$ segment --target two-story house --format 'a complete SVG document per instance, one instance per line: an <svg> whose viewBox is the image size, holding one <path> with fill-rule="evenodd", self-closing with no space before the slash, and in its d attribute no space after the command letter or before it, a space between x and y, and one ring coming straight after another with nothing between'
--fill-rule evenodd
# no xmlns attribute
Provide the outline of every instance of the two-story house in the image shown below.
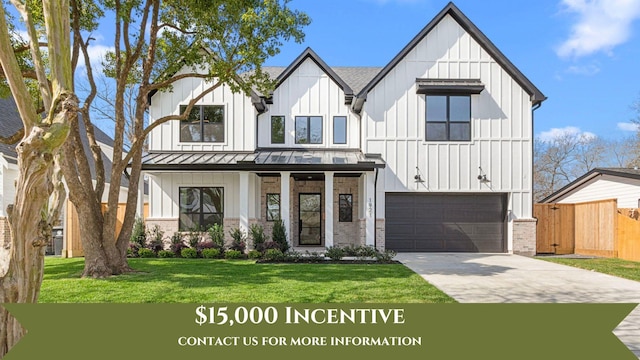
<svg viewBox="0 0 640 360"><path fill-rule="evenodd" d="M218 223L228 230L237 226L245 230L253 223L263 224L268 233L275 219L283 219L290 243L296 248L313 250L338 245L369 245L402 251L510 252L528 254L535 252L535 221L532 217L532 164L533 112L546 98L454 4L450 3L383 68L357 67L330 67L309 47L287 67L266 68L277 82L272 94L234 93L224 84L202 99L186 121L171 121L158 126L151 134L149 152L143 160L143 170L150 180L150 212L147 225L157 224L170 233ZM178 114L186 103L208 85L202 79L183 79L169 92L157 92L150 99L150 121L167 114Z"/></svg>

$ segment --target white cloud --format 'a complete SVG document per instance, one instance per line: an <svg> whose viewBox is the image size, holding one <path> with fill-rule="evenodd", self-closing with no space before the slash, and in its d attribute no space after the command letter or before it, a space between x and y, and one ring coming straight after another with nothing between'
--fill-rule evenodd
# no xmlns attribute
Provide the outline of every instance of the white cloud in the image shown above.
<svg viewBox="0 0 640 360"><path fill-rule="evenodd" d="M632 132L636 132L640 130L640 125L635 123L627 122L618 122L617 125L617 127L619 130Z"/></svg>
<svg viewBox="0 0 640 360"><path fill-rule="evenodd" d="M95 42L89 44L88 53L91 65L95 76L95 72L102 71L103 66L102 65L103 60L107 52L112 52L116 49L112 46L107 46L99 44L95 44ZM78 63L78 69L84 68L85 66L83 57L81 53Z"/></svg>
<svg viewBox="0 0 640 360"><path fill-rule="evenodd" d="M557 55L564 58L585 56L598 52L610 53L614 47L627 41L630 36L632 22L640 17L640 0L560 0L567 12L578 14L578 20L572 27L570 36L556 49Z"/></svg>
<svg viewBox="0 0 640 360"><path fill-rule="evenodd" d="M567 73L578 75L591 76L595 75L600 72L600 68L598 65L594 64L589 64L591 65L577 65L569 66L566 70Z"/></svg>
<svg viewBox="0 0 640 360"><path fill-rule="evenodd" d="M597 137L594 133L588 132L584 132L577 127L572 126L568 126L563 128L553 128L547 131L542 132L536 137L540 140L544 142L551 142L557 139L565 137L574 137L586 140L593 139Z"/></svg>

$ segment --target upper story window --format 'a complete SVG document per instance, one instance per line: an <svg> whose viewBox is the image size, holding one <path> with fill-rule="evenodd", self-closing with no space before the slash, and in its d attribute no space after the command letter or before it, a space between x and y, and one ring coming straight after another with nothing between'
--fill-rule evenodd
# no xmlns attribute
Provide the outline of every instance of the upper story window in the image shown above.
<svg viewBox="0 0 640 360"><path fill-rule="evenodd" d="M180 125L180 142L224 142L225 131L224 130L224 106L216 105L195 105L185 120L181 120ZM186 109L186 105L180 105L180 112L183 113Z"/></svg>
<svg viewBox="0 0 640 360"><path fill-rule="evenodd" d="M295 116L295 144L323 144L323 120L321 116Z"/></svg>
<svg viewBox="0 0 640 360"><path fill-rule="evenodd" d="M347 144L347 116L333 116L333 144Z"/></svg>
<svg viewBox="0 0 640 360"><path fill-rule="evenodd" d="M471 100L470 96L436 95L426 95L426 141L471 141Z"/></svg>
<svg viewBox="0 0 640 360"><path fill-rule="evenodd" d="M285 144L285 116L271 116L271 144Z"/></svg>
<svg viewBox="0 0 640 360"><path fill-rule="evenodd" d="M471 141L471 97L465 95L461 96L445 95L426 95L426 141Z"/></svg>

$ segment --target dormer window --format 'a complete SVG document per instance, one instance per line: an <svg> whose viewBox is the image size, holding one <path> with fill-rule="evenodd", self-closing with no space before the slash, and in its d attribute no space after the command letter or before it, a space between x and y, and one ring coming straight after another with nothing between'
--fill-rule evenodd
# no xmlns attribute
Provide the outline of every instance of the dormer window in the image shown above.
<svg viewBox="0 0 640 360"><path fill-rule="evenodd" d="M320 116L295 116L295 144L323 144L323 118Z"/></svg>
<svg viewBox="0 0 640 360"><path fill-rule="evenodd" d="M216 105L195 105L186 119L180 121L180 142L224 142L225 133L224 124L224 106ZM186 109L186 105L180 105L180 112L183 113Z"/></svg>

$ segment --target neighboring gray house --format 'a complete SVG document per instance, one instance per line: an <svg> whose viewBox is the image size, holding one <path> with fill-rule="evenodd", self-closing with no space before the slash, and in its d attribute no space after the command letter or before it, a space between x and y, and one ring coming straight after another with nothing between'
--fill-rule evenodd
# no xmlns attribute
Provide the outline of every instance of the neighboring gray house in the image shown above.
<svg viewBox="0 0 640 360"><path fill-rule="evenodd" d="M10 234L9 225L7 219L6 209L8 205L13 203L15 199L15 182L18 176L17 155L15 149L15 145L8 145L0 143L0 237L7 240ZM11 136L23 126L13 98L0 99L0 134L4 136ZM105 165L106 187L102 201L106 202L111 173L111 159L113 152L113 139L97 127L94 127L96 140L100 146L103 153L103 161ZM120 198L120 202L126 202L128 182L124 175L121 183ZM61 224L64 230L70 217L70 215L66 208L72 204L67 200L62 215ZM85 134L82 138L85 151L89 152L88 141ZM67 249L66 245L74 240L67 237L67 231L64 231L65 239L65 249ZM89 161L93 177L95 176L94 163ZM76 251L76 255L71 252L70 256L81 256L81 252ZM78 246L69 246L69 249L76 248ZM83 126L81 121L81 131ZM83 130L80 134L84 134Z"/></svg>
<svg viewBox="0 0 640 360"><path fill-rule="evenodd" d="M147 225L159 224L168 234L217 223L229 230L236 226L246 231L251 223L261 223L269 231L274 219L282 219L294 249L315 251L336 245L368 245L400 251L442 251L535 253L535 220L532 215L532 175L533 111L547 98L541 93L452 2L436 15L384 68L328 66L310 47L286 67L266 68L277 82L272 94L235 94L224 84L202 99L187 120L167 122L152 130L148 154L143 161L143 170L150 180L150 212ZM178 114L186 103L209 85L204 80L189 78L175 82L172 91L154 93L150 100L150 122L168 114Z"/></svg>
<svg viewBox="0 0 640 360"><path fill-rule="evenodd" d="M597 168L592 170L540 201L540 203L578 203L612 199L616 199L619 208L640 208L640 170L627 168Z"/></svg>

